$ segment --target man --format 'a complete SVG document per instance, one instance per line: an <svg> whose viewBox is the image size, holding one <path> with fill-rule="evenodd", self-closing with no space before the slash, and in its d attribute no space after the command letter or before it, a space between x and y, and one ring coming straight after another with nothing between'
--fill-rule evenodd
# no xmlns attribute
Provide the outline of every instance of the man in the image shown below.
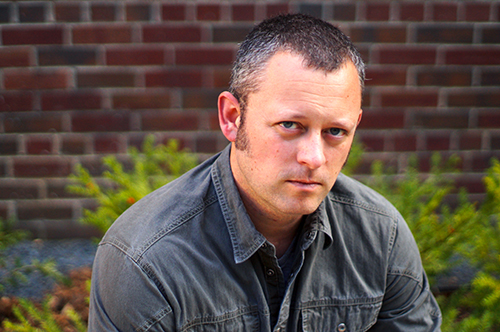
<svg viewBox="0 0 500 332"><path fill-rule="evenodd" d="M233 70L229 92L220 93L218 104L221 130L231 143L223 152L138 202L119 218L102 240L95 260L90 308L89 331L438 331L441 319L439 309L430 291L415 242L405 222L395 208L375 192L339 172L347 159L356 128L361 119L361 98L364 76L364 65L356 49L345 35L328 23L303 15L286 15L266 20L252 30L240 47Z"/></svg>

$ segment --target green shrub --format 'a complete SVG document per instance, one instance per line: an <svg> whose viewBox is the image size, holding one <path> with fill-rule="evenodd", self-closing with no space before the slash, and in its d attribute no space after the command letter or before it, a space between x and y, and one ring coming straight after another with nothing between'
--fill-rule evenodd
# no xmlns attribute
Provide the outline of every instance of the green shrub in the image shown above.
<svg viewBox="0 0 500 332"><path fill-rule="evenodd" d="M389 200L400 212L412 231L420 251L423 265L429 277L431 284L435 284L435 278L444 273L453 266L451 258L462 252L464 247L471 244L471 236L481 227L479 226L476 205L470 202L464 190L458 191L458 203L456 208L450 208L445 199L456 190L453 177L457 170L456 166L459 161L455 156L443 162L439 154L433 154L431 161L431 171L427 174L420 174L417 168L417 160L413 158L403 174L394 175L383 170L383 164L379 161L374 162L372 166L372 176L366 181L368 185L379 192ZM454 260L457 265L460 260Z"/></svg>
<svg viewBox="0 0 500 332"><path fill-rule="evenodd" d="M177 141L171 140L165 145L154 145L154 136L148 136L143 143L141 154L135 147L129 150L130 160L132 164L132 170L127 172L114 155L103 157L103 162L109 170L102 173L106 184L99 185L96 179L91 176L88 170L81 165L77 165L74 174L69 177L77 183L68 186L67 191L95 199L99 205L95 211L84 209L82 222L94 226L104 234L111 225L127 208L146 195L181 175L196 165L196 156L185 151L179 151Z"/></svg>
<svg viewBox="0 0 500 332"><path fill-rule="evenodd" d="M7 256L6 249L29 237L29 233L25 230L15 229L13 227L15 223L14 219L4 220L0 217L0 268L4 271L0 276L0 297L7 285L18 286L28 281L28 275L36 271L40 272L44 275L53 278L56 282L65 283L69 280L57 269L56 263L52 260L48 259L41 261L35 259L28 263L23 262L22 257L15 255Z"/></svg>
<svg viewBox="0 0 500 332"><path fill-rule="evenodd" d="M24 299L19 299L19 304L13 307L13 312L17 322L10 320L5 320L2 325L5 331L34 332L54 332L73 331L84 332L88 330L85 323L74 309L70 307L66 308L62 314L58 315L53 312L50 307L51 298L47 297L40 306L35 305L34 302ZM61 321L65 323L64 325Z"/></svg>

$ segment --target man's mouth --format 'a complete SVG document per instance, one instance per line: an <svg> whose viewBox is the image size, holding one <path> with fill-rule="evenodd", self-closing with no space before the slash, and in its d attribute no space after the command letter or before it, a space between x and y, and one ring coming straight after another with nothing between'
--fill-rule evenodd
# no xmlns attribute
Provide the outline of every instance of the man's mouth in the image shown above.
<svg viewBox="0 0 500 332"><path fill-rule="evenodd" d="M320 186L322 186L323 185L319 182L308 180L292 179L294 180L288 180L289 183L295 186L305 190L312 190Z"/></svg>

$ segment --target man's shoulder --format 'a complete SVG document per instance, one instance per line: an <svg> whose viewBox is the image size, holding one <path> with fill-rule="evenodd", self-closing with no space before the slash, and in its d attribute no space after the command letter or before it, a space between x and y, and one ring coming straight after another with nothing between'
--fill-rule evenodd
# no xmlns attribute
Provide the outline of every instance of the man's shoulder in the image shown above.
<svg viewBox="0 0 500 332"><path fill-rule="evenodd" d="M212 164L217 157L213 157L169 183L152 192L137 202L124 212L113 224L103 238L102 243L114 244L123 250L140 255L156 241L192 219L201 210L217 201L217 196L212 184L211 174Z"/></svg>
<svg viewBox="0 0 500 332"><path fill-rule="evenodd" d="M345 175L341 173L338 177L336 182L329 194L330 200L342 204L346 204L357 207L364 210L386 215L392 218L396 218L400 215L395 207L382 195L366 185L351 177Z"/></svg>

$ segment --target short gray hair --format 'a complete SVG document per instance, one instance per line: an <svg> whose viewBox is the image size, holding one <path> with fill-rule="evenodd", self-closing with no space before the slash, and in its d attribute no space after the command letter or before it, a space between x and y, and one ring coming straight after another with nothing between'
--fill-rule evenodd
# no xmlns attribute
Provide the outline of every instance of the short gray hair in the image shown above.
<svg viewBox="0 0 500 332"><path fill-rule="evenodd" d="M364 89L365 66L359 52L345 34L328 22L303 14L289 14L278 16L265 20L251 30L239 47L232 70L229 90L239 101L242 109L245 109L249 94L257 91L261 82L263 72L270 58L281 50L302 56L307 67L324 70L326 72L331 72L339 68L348 61L352 62L356 67L360 81L361 88Z"/></svg>

